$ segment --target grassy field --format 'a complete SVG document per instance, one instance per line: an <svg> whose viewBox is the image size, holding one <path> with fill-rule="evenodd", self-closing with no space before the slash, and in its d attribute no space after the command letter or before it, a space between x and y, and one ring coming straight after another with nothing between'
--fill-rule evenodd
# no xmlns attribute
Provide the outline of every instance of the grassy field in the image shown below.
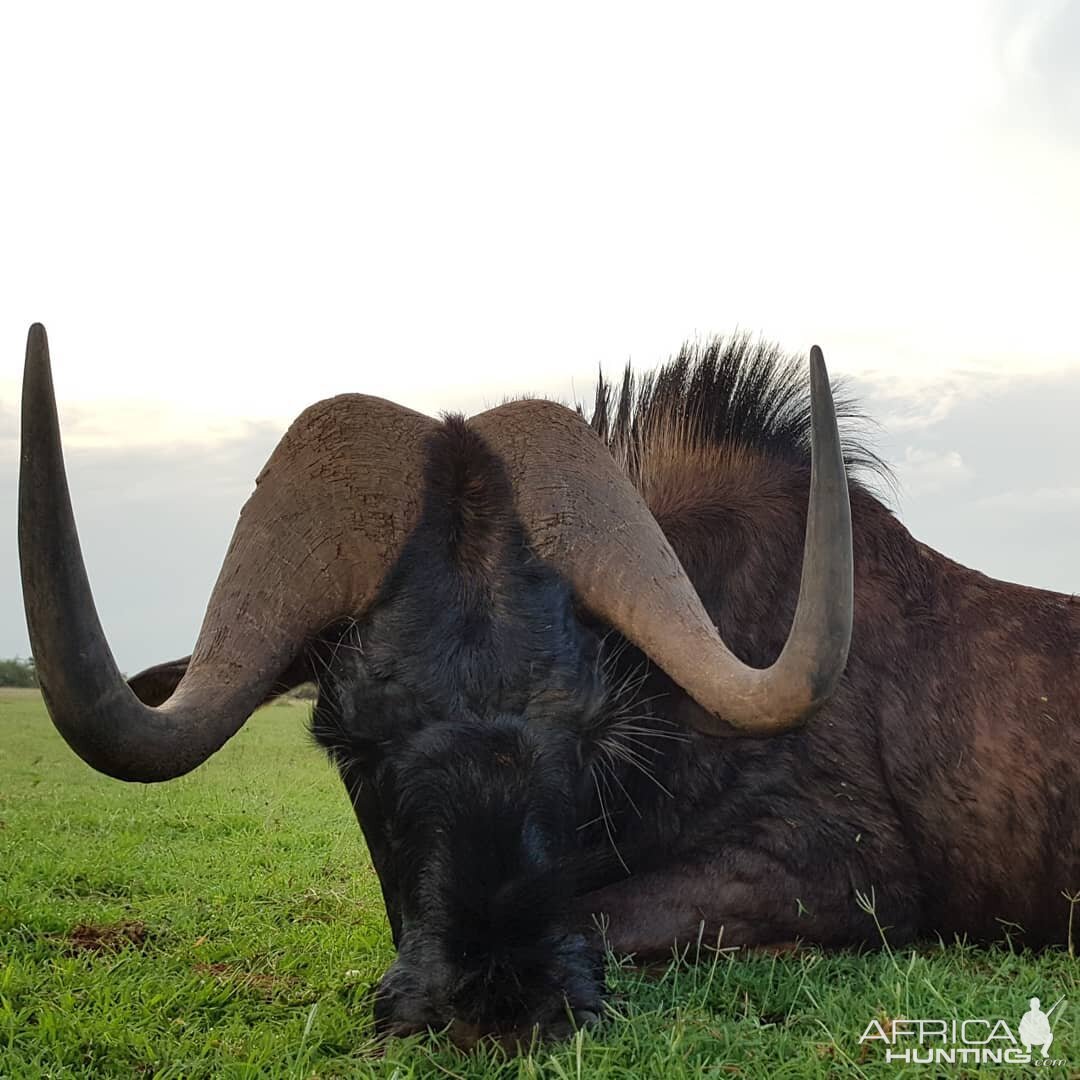
<svg viewBox="0 0 1080 1080"><path fill-rule="evenodd" d="M800 951L771 957L702 950L701 960L646 974L612 961L609 980L615 995L604 1027L515 1059L494 1051L461 1054L436 1036L379 1044L372 1035L370 991L394 954L379 889L341 785L303 732L307 706L286 703L263 710L223 751L193 775L156 788L127 785L102 777L77 760L53 730L35 692L0 691L0 1077L388 1077L726 1077L945 1076L949 1067L885 1065L881 1045L859 1047L859 1038L873 1018L885 1027L902 1018L1005 1018L1014 1031L1030 996L1069 999L1055 1014L1053 1056L1069 1064L1045 1067L984 1066L979 1076L1080 1076L1080 971L1065 951L1034 957L1000 948L990 951L954 946L857 955Z"/></svg>

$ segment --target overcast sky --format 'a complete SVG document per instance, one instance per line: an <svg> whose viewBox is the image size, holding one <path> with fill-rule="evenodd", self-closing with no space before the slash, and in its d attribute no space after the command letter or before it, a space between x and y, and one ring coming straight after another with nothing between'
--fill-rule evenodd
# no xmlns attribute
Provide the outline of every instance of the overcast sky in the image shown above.
<svg viewBox="0 0 1080 1080"><path fill-rule="evenodd" d="M18 397L26 326L39 319L49 327L75 507L101 614L121 667L130 670L189 651L237 514L259 468L290 419L312 400L347 390L379 394L426 411L482 408L513 392L587 396L599 365L653 367L687 338L742 328L802 351L816 341L882 425L877 442L902 481L894 506L916 535L962 561L1000 576L1066 591L1080 591L1080 304L1080 4L1076 1L678 5L262 4L18 4L0 12L0 144L0 509L0 657L27 651L14 540Z"/></svg>

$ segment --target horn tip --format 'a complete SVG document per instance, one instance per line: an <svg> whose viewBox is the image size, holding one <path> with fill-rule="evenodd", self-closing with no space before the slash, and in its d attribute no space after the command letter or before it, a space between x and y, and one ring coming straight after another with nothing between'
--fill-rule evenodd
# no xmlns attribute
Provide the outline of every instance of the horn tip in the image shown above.
<svg viewBox="0 0 1080 1080"><path fill-rule="evenodd" d="M41 358L48 362L48 342L47 333L43 324L39 322L35 322L30 326L27 339L26 354L28 362Z"/></svg>
<svg viewBox="0 0 1080 1080"><path fill-rule="evenodd" d="M819 345L813 345L810 350L809 361L809 368L811 391L813 397L818 397L824 393L828 394L830 390L830 381L822 350Z"/></svg>

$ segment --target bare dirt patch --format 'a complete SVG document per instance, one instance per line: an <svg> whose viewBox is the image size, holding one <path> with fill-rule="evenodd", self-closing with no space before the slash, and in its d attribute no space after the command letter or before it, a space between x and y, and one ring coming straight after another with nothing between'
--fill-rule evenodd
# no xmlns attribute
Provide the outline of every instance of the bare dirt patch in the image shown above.
<svg viewBox="0 0 1080 1080"><path fill-rule="evenodd" d="M80 924L73 928L65 937L69 953L113 953L127 947L140 947L145 944L148 934L145 924L138 921L127 921L115 924L107 925Z"/></svg>
<svg viewBox="0 0 1080 1080"><path fill-rule="evenodd" d="M257 990L269 997L278 991L291 987L296 980L292 978L242 970L230 964L221 962L211 963L200 962L194 965L193 970L200 974L213 977L220 982L230 982Z"/></svg>

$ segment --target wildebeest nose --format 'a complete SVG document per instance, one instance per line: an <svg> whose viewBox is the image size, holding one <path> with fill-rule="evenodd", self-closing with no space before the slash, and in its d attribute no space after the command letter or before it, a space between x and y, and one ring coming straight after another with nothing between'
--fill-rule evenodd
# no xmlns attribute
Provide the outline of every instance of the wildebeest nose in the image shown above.
<svg viewBox="0 0 1080 1080"><path fill-rule="evenodd" d="M540 1043L570 1038L580 1029L599 1023L605 991L600 957L587 947L585 939L569 935L545 944L548 966L529 965L530 955L518 967L499 966L465 971L436 963L437 951L419 957L400 955L382 977L373 1002L376 1031L381 1035L403 1037L424 1032L442 1033L460 1048L468 1050L479 1043L488 1042L502 1047L508 1053L520 1052Z"/></svg>

